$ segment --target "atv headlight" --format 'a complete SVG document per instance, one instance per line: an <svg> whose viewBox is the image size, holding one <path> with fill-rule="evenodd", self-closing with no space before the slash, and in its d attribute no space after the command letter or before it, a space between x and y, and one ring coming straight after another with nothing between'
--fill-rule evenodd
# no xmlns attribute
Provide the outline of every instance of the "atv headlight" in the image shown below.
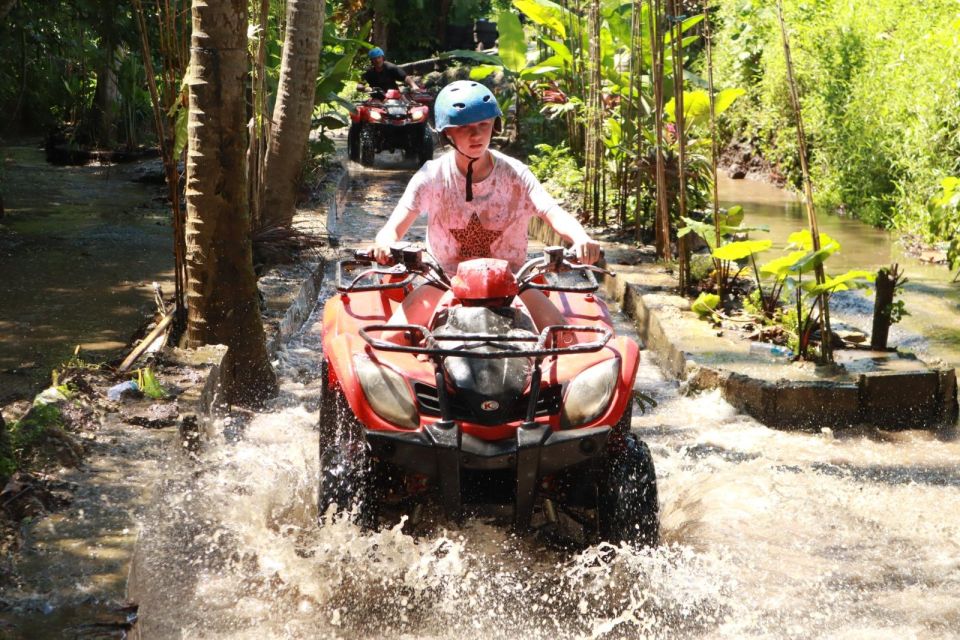
<svg viewBox="0 0 960 640"><path fill-rule="evenodd" d="M412 111L411 115L412 121L418 121L424 118L425 112L419 109Z"/></svg>
<svg viewBox="0 0 960 640"><path fill-rule="evenodd" d="M569 383L565 395L561 415L561 428L577 427L596 419L608 406L618 382L620 365L618 358L612 358L589 368L578 375Z"/></svg>
<svg viewBox="0 0 960 640"><path fill-rule="evenodd" d="M387 367L381 366L365 356L358 354L354 359L356 372L365 396L372 409L382 418L400 427L414 429L419 426L419 418L412 393L402 376Z"/></svg>
<svg viewBox="0 0 960 640"><path fill-rule="evenodd" d="M383 116L382 112L375 110L369 110L369 117L371 121L381 121Z"/></svg>

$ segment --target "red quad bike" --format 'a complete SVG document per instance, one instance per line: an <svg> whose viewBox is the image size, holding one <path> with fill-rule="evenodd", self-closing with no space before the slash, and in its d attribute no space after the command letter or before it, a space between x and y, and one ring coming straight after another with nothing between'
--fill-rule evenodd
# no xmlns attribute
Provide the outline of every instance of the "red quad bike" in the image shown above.
<svg viewBox="0 0 960 640"><path fill-rule="evenodd" d="M416 527L425 507L440 505L446 517L456 521L469 514L511 520L519 532L535 529L554 541L577 545L606 541L652 545L658 543L658 500L654 465L647 445L630 432L633 387L640 349L632 339L615 336L607 307L597 296L596 267L577 264L562 247L550 247L514 275L505 260L481 259L462 262L452 280L416 247L397 247L392 250L392 265L382 266L362 254L338 263L337 294L326 303L323 319L323 391L320 413L319 510L321 525L330 509L349 512L362 527L377 528L381 519L410 513L409 526ZM414 285L436 287L443 292L426 325L387 323ZM564 325L537 326L518 294L528 288L541 290L564 316Z"/></svg>
<svg viewBox="0 0 960 640"><path fill-rule="evenodd" d="M420 166L432 158L434 149L433 135L427 125L430 117L430 107L434 98L428 93L415 93L411 99L399 90L392 89L385 92L379 89L371 89L371 97L359 105L351 115L351 124L348 135L348 154L350 159L365 166L372 166L376 154L382 151L402 150L407 158L416 157Z"/></svg>

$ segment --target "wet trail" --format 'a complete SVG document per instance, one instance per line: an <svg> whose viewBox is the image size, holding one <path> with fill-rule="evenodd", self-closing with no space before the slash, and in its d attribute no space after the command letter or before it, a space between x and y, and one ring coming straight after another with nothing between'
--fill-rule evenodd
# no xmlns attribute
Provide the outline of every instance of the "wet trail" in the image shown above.
<svg viewBox="0 0 960 640"><path fill-rule="evenodd" d="M577 554L555 550L476 520L458 528L440 526L417 539L393 529L365 535L347 521L316 527L318 318L316 313L278 356L284 391L274 407L243 422L225 422L197 462L172 464L160 500L144 523L134 577L143 638L590 638L960 638L960 443L944 434L915 433L795 434L773 431L736 412L715 393L689 397L644 354L637 386L660 404L645 416L636 409L633 428L651 445L658 471L664 544L644 551L596 547ZM409 172L363 171L352 165L354 180L344 217L336 227L344 247L370 239L401 193ZM621 331L630 331L627 320L620 317Z"/></svg>

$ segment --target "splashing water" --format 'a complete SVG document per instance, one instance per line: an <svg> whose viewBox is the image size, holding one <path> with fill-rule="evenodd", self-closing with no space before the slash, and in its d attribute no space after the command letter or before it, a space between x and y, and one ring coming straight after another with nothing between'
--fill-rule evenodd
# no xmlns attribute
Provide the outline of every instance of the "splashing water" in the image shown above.
<svg viewBox="0 0 960 640"><path fill-rule="evenodd" d="M480 520L457 527L441 523L434 531L413 538L399 527L364 533L345 517L328 515L325 526L316 525L318 368L317 317L278 356L284 389L274 408L243 423L226 421L200 458L172 472L143 528L135 579L143 637L266 638L642 638L946 638L960 635L960 446L951 434L870 431L793 433L770 430L738 413L715 392L690 397L664 378L645 353L636 387L660 402L651 414L634 413L633 429L651 446L658 472L663 544L654 550L598 545L576 553L558 551Z"/></svg>

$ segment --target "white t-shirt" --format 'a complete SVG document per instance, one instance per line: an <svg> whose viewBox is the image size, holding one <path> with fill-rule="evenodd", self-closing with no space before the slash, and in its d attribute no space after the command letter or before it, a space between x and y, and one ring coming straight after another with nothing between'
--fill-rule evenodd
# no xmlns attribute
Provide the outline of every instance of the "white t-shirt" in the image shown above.
<svg viewBox="0 0 960 640"><path fill-rule="evenodd" d="M507 260L513 270L520 269L527 257L527 228L531 216L543 217L559 204L546 191L524 163L492 149L494 168L484 181L472 183L473 201L466 202L466 179L456 166L453 150L427 163L410 180L395 212L427 214L427 244L430 251L447 273L452 275L460 261L481 257L492 257Z"/></svg>

